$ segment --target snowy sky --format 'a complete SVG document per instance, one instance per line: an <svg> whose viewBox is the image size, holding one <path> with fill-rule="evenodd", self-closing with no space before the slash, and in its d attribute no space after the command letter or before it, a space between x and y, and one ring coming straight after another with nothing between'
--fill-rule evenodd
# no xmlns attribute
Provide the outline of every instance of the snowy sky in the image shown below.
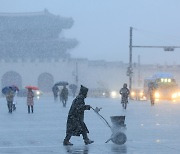
<svg viewBox="0 0 180 154"><path fill-rule="evenodd" d="M180 33L179 29L180 25L179 17L180 11L180 0L0 0L0 12L30 12L41 11L46 8L52 13L56 15L60 15L64 17L72 17L75 22L73 26L70 30L66 30L63 34L68 38L75 38L79 41L79 45L71 51L72 57L85 58L92 60L121 61L129 62L129 32L130 26L134 27L133 34L133 45L164 46L180 46ZM140 54L141 63L170 64L180 64L179 58L180 56L180 49L177 48L174 52L164 52L162 48L157 49L153 48L150 49L146 48L133 48L133 62L137 62L138 56Z"/></svg>

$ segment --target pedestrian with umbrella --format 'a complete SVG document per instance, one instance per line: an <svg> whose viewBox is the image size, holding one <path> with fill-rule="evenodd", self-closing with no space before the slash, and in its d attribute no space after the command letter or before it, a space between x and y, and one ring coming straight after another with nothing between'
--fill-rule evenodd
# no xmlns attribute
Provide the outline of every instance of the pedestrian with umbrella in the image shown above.
<svg viewBox="0 0 180 154"><path fill-rule="evenodd" d="M32 106L34 106L34 102L33 97L34 99L34 94L32 90L38 90L40 89L34 86L25 86L27 87L24 87L28 89L27 98L28 114L29 112L30 114L30 107L31 109L31 113L35 112L34 111L34 107Z"/></svg>
<svg viewBox="0 0 180 154"><path fill-rule="evenodd" d="M63 107L66 107L66 105L68 98L68 90L64 84L62 91L61 89L60 97L60 101L63 103Z"/></svg>
<svg viewBox="0 0 180 154"><path fill-rule="evenodd" d="M66 87L67 84L68 86L68 82L64 81L58 81L60 82L56 82L53 87L52 89L54 96L54 100L56 101L58 96L58 92L59 94L60 101L64 102L63 103L63 107L64 106L67 100L68 90ZM60 92L60 89L57 87L59 86L63 86L63 88ZM64 101L65 99L66 97L66 101ZM65 85L65 89L64 87Z"/></svg>
<svg viewBox="0 0 180 154"><path fill-rule="evenodd" d="M54 101L57 101L58 94L59 90L58 86L56 84L52 87L52 91L54 96Z"/></svg>
<svg viewBox="0 0 180 154"><path fill-rule="evenodd" d="M6 97L7 105L9 113L12 113L13 103L14 98L15 94L15 93L10 86L6 86L8 87L4 87L2 90L2 92Z"/></svg>
<svg viewBox="0 0 180 154"><path fill-rule="evenodd" d="M66 128L66 136L63 143L65 145L74 145L70 142L70 138L73 136L80 136L82 134L84 141L85 145L93 143L95 141L90 140L87 135L89 132L87 128L85 123L84 122L84 111L86 110L90 110L91 106L89 105L85 105L84 99L87 97L88 88L85 87L81 85L80 91L78 96L73 100L70 110L69 110Z"/></svg>

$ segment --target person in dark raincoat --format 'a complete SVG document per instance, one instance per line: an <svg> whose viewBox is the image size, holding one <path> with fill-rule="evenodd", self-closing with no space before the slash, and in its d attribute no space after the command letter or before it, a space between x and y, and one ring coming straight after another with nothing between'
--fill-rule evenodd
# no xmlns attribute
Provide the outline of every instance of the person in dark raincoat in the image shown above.
<svg viewBox="0 0 180 154"><path fill-rule="evenodd" d="M126 109L128 101L128 99L130 92L128 88L127 89L127 85L125 82L123 85L123 89L122 87L119 92L121 96L121 102L124 109Z"/></svg>
<svg viewBox="0 0 180 154"><path fill-rule="evenodd" d="M52 88L53 93L54 97L54 101L58 101L57 100L59 89L57 85L54 85Z"/></svg>
<svg viewBox="0 0 180 154"><path fill-rule="evenodd" d="M148 91L151 104L152 105L154 105L155 99L154 94L156 89L154 83L152 82L150 82L148 86Z"/></svg>
<svg viewBox="0 0 180 154"><path fill-rule="evenodd" d="M80 136L82 134L84 141L85 144L90 144L94 142L88 138L87 133L89 133L88 129L87 128L85 123L84 122L84 111L86 110L90 110L91 106L89 105L85 105L84 99L87 97L88 88L85 87L81 85L80 91L78 96L73 100L71 107L69 111L67 122L66 135L66 136L63 143L65 145L74 145L69 141L72 136Z"/></svg>
<svg viewBox="0 0 180 154"><path fill-rule="evenodd" d="M68 90L64 84L62 91L61 89L60 97L60 101L63 103L63 107L66 107L66 105L68 98Z"/></svg>
<svg viewBox="0 0 180 154"><path fill-rule="evenodd" d="M7 104L9 112L10 113L12 113L13 107L13 102L15 94L11 89L6 95Z"/></svg>

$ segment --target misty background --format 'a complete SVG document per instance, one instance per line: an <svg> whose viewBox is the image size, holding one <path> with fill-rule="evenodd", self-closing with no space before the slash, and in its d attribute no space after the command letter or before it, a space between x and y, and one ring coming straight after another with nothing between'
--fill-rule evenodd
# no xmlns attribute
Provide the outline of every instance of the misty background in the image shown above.
<svg viewBox="0 0 180 154"><path fill-rule="evenodd" d="M45 8L51 13L65 17L72 17L74 20L74 24L71 29L64 31L64 36L71 38L76 38L79 42L78 46L71 51L71 56L74 58L86 58L90 60L122 61L127 63L129 60L129 30L131 25L133 28L133 45L147 45L180 46L180 31L178 31L180 24L178 16L180 12L179 8L180 4L180 0L153 0L149 1L143 0L133 0L135 1L128 0L124 1L116 0L43 0L0 0L0 12L16 13L19 12L38 12L44 10ZM133 48L133 62L137 62L139 54L140 55L142 64L179 64L180 49L176 48L174 52L164 52L164 50L160 48L156 49L156 48L151 49L145 48Z"/></svg>

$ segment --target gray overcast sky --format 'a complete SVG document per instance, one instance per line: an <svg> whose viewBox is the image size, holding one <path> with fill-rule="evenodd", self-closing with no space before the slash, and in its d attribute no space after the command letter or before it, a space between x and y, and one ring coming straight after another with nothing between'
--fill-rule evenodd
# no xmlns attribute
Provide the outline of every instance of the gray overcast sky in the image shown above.
<svg viewBox="0 0 180 154"><path fill-rule="evenodd" d="M79 41L79 45L71 51L72 57L86 58L90 60L122 61L127 62L129 61L129 30L130 26L134 27L133 34L133 45L169 45L180 46L180 22L179 18L180 12L180 0L0 0L0 12L28 12L41 11L46 8L52 13L56 15L60 15L64 17L72 17L75 22L72 28L63 32L66 38L75 38ZM163 49L147 49L133 48L133 61L136 62L139 54L141 58L141 63L170 64L180 64L180 49L177 49L173 52L164 52Z"/></svg>

